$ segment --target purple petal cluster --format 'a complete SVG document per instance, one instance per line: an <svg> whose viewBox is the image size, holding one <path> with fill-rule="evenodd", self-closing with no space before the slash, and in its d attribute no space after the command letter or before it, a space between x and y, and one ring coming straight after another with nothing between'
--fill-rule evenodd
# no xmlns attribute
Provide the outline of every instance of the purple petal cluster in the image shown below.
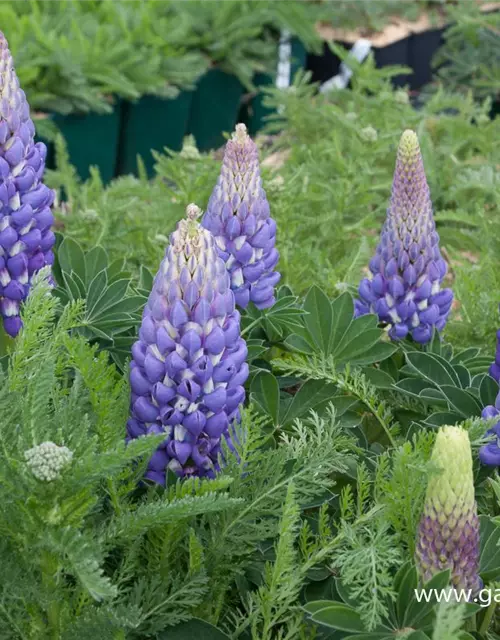
<svg viewBox="0 0 500 640"><path fill-rule="evenodd" d="M245 396L243 385L248 377L247 352L246 342L240 336L240 320L225 264L218 254L213 236L196 221L201 212L194 204L187 208L187 219L181 221L172 235L144 311L138 340L133 346L130 374L131 394L131 417L127 424L128 439L152 433L165 435L165 440L150 459L146 478L164 485L167 469L181 476L213 476L219 467L222 438L232 448L231 434L233 424L240 421L239 407Z"/></svg>
<svg viewBox="0 0 500 640"><path fill-rule="evenodd" d="M491 419L499 417L499 421L494 426L487 430L486 436L491 437L491 441L487 444L481 447L479 451L479 457L482 463L489 466L500 466L500 393L496 396L495 405L489 405L484 408L481 415L485 419Z"/></svg>
<svg viewBox="0 0 500 640"><path fill-rule="evenodd" d="M274 289L281 276L275 269L280 255L275 247L276 233L276 223L270 216L270 209L261 181L257 146L248 135L244 124L238 124L232 138L226 145L220 176L211 196L202 223L215 237L220 256L224 261L229 272L231 285L237 305L245 309L251 300L259 309L269 308L275 303Z"/></svg>
<svg viewBox="0 0 500 640"><path fill-rule="evenodd" d="M381 322L389 326L389 336L396 341L409 335L418 343L425 344L431 340L434 328L443 330L452 305L453 295L451 289L441 289L441 283L447 272L447 266L441 255L439 247L439 237L435 227L430 196L417 136L413 131L408 130L403 133L399 145L390 203L376 252L369 265L371 277L363 279L359 286L359 298L356 302L356 316L373 313L378 315Z"/></svg>
<svg viewBox="0 0 500 640"><path fill-rule="evenodd" d="M28 295L31 279L34 273L43 267L53 263L52 248L56 239L51 229L53 218L50 208L54 198L53 191L42 183L45 166L46 148L42 142L34 143L35 131L26 97L19 83L5 36L0 31L0 311L6 333L16 337L21 327L20 304Z"/></svg>

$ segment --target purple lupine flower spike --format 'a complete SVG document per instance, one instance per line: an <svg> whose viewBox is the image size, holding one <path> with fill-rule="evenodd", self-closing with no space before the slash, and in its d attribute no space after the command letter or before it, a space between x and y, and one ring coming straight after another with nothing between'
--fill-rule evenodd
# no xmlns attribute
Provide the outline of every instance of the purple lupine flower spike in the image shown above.
<svg viewBox="0 0 500 640"><path fill-rule="evenodd" d="M51 229L53 218L50 208L54 199L53 191L42 183L47 149L42 142L34 143L35 131L25 94L19 84L5 36L0 31L0 311L6 332L15 338L22 325L19 313L21 303L28 295L31 279L34 273L43 267L53 263L52 248L56 238Z"/></svg>
<svg viewBox="0 0 500 640"><path fill-rule="evenodd" d="M165 433L165 440L150 460L146 478L164 485L167 469L181 476L213 476L219 468L222 438L232 450L233 425L240 420L239 408L245 397L243 385L248 377L246 341L240 337L240 314L235 308L235 301L225 264L218 254L213 235L196 221L201 212L195 204L187 207L187 218L181 221L172 235L144 311L138 340L133 346L130 374L131 394L131 417L127 424L128 439L151 433Z"/></svg>
<svg viewBox="0 0 500 640"><path fill-rule="evenodd" d="M418 343L424 344L432 340L433 328L443 330L452 305L453 295L451 289L441 289L440 285L447 272L447 267L439 248L439 237L435 227L430 196L417 136L413 131L407 130L402 135L399 145L390 203L376 252L369 265L372 277L363 279L359 286L359 298L356 302L356 316L372 313L377 314L381 322L389 326L389 336L395 340L403 339L409 334Z"/></svg>
<svg viewBox="0 0 500 640"><path fill-rule="evenodd" d="M494 424L494 426L487 430L485 435L491 438L491 441L481 447L479 451L479 458L482 463L489 466L500 466L500 393L496 396L495 405L489 405L484 408L482 412L482 418L489 420L498 417L499 421Z"/></svg>
<svg viewBox="0 0 500 640"><path fill-rule="evenodd" d="M230 275L231 286L238 306L245 309L251 300L259 309L269 308L275 303L274 289L281 276L275 269L280 255L275 247L276 233L276 223L270 216L270 209L261 181L257 146L248 135L244 124L237 124L232 139L227 142L220 175L217 183L211 195L202 223L215 237L220 256L225 262Z"/></svg>
<svg viewBox="0 0 500 640"><path fill-rule="evenodd" d="M427 582L437 573L450 568L452 584L455 588L469 590L474 593L483 586L479 574L479 523L474 492L473 465L468 433L464 429L454 426L445 426L438 431L431 459L439 473L432 473L428 483L423 512L418 532L415 558L418 571L423 581Z"/></svg>

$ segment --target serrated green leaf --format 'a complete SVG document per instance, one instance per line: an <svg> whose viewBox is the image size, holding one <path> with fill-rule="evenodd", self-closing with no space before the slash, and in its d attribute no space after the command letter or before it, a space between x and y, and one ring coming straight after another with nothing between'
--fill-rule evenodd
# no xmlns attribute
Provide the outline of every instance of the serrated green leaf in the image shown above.
<svg viewBox="0 0 500 640"><path fill-rule="evenodd" d="M167 629L157 634L157 640L192 640L196 638L199 640L229 640L229 636L224 633L223 631L204 620L197 618L193 618L188 621Z"/></svg>

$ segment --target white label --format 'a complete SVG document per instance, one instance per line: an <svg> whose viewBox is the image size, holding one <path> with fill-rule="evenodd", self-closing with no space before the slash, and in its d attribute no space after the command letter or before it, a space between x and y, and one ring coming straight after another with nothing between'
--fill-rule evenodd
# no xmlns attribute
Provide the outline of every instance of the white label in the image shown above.
<svg viewBox="0 0 500 640"><path fill-rule="evenodd" d="M324 82L319 89L322 94L333 89L345 89L349 83L353 73L352 69L343 61L340 66L340 73ZM349 53L352 56L359 62L362 62L367 56L371 49L371 42L366 39L359 39L354 44Z"/></svg>
<svg viewBox="0 0 500 640"><path fill-rule="evenodd" d="M278 62L276 82L276 88L283 89L290 87L291 77L291 55L292 51L290 34L287 30L283 30L281 33L278 51Z"/></svg>

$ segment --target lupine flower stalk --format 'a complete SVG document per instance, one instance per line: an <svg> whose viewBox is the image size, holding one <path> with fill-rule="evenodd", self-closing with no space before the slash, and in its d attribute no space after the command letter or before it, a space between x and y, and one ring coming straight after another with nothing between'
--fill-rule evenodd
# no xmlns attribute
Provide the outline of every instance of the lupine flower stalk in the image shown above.
<svg viewBox="0 0 500 640"><path fill-rule="evenodd" d="M224 261L229 272L231 285L237 305L244 309L252 302L260 309L268 308L275 303L274 288L280 279L280 275L275 269L280 256L275 246L276 234L276 223L270 216L270 210L260 175L258 152L257 146L248 135L244 124L238 124L232 138L226 145L220 176L210 198L202 223L215 237L220 256Z"/></svg>
<svg viewBox="0 0 500 640"><path fill-rule="evenodd" d="M485 435L491 440L488 443L482 446L479 451L479 458L482 463L489 466L500 466L500 393L496 396L495 405L489 405L484 408L481 415L484 419L488 420L493 419L498 417L498 421L491 428L487 430Z"/></svg>
<svg viewBox="0 0 500 640"><path fill-rule="evenodd" d="M181 221L172 235L144 311L138 340L133 346L130 374L131 394L131 417L127 424L128 439L152 433L165 435L165 440L150 459L146 478L163 485L168 469L180 476L213 476L220 466L223 439L232 450L233 425L240 420L239 407L245 396L243 385L248 375L246 342L240 336L240 320L225 264L218 255L213 235L198 223L197 218L202 212L196 205L187 207L187 218Z"/></svg>
<svg viewBox="0 0 500 640"><path fill-rule="evenodd" d="M54 219L50 209L54 198L53 191L42 183L45 166L46 148L42 142L34 143L35 131L25 94L20 86L5 36L0 31L0 311L6 333L16 337L21 327L20 304L28 295L32 275L42 267L53 264L52 248L56 237L50 228Z"/></svg>
<svg viewBox="0 0 500 640"><path fill-rule="evenodd" d="M439 237L435 227L430 196L417 136L413 131L408 130L403 133L399 144L390 202L376 253L369 264L371 276L362 280L359 286L359 298L356 302L356 316L372 313L377 314L381 322L388 326L390 337L396 341L409 335L418 343L425 344L431 340L434 328L441 331L446 323L451 307L453 296L451 289L441 289L441 283L448 269L439 249Z"/></svg>
<svg viewBox="0 0 500 640"><path fill-rule="evenodd" d="M445 426L439 430L430 461L437 467L438 473L431 475L428 483L423 513L418 532L416 552L417 567L422 580L426 582L439 572L450 568L453 587L457 588L470 589L474 592L482 587L478 573L479 559L479 524L474 492L471 448L467 431L459 427Z"/></svg>

